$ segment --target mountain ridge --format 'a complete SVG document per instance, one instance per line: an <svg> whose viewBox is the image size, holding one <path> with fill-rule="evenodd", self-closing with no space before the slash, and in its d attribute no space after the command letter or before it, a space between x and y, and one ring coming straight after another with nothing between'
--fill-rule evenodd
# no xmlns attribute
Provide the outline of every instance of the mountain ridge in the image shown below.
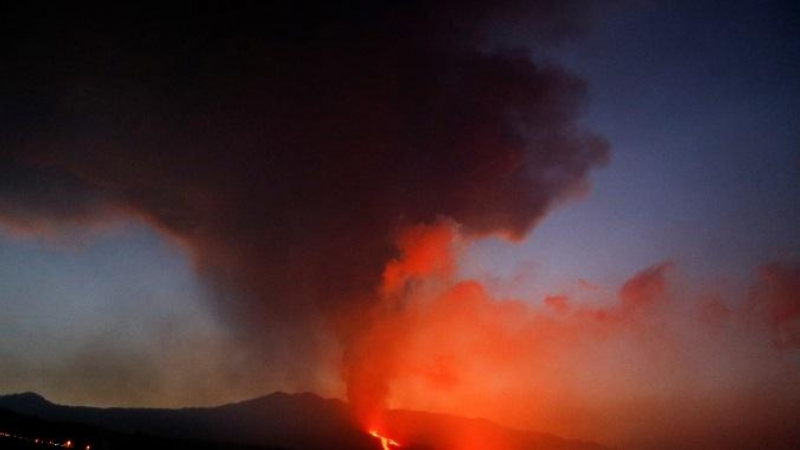
<svg viewBox="0 0 800 450"><path fill-rule="evenodd" d="M380 448L379 443L359 426L346 402L338 399L327 399L311 392L297 393L276 392L255 398L220 405L178 408L136 408L75 406L55 404L37 393L26 392L0 396L0 409L44 419L86 424L129 433L143 433L170 438L203 440L210 442L232 442L250 445L277 446L290 449L317 450L351 449L356 450L375 450ZM460 448L469 445L469 449L548 450L609 450L595 443L563 438L549 434L511 429L482 418L465 418L453 415L406 410L393 410L386 413L387 430L404 443L404 448L434 450Z"/></svg>

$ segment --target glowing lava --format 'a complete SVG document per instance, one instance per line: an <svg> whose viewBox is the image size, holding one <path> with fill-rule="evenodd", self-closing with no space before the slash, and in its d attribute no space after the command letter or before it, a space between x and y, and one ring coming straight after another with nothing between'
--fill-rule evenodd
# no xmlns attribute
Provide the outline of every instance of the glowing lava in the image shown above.
<svg viewBox="0 0 800 450"><path fill-rule="evenodd" d="M382 436L376 431L373 430L368 433L373 436L377 438L381 441L382 447L383 450L390 450L390 446L400 447L400 444L393 440L389 438Z"/></svg>

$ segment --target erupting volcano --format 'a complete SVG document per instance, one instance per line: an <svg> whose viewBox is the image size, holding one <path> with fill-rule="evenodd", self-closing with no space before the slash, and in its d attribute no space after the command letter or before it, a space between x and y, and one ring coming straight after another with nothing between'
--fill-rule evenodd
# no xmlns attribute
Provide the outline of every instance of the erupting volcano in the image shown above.
<svg viewBox="0 0 800 450"><path fill-rule="evenodd" d="M63 403L145 408L187 408L189 418L180 438L215 438L207 428L228 427L221 442L245 440L268 448L378 450L445 450L598 449L585 442L627 450L799 448L800 392L800 165L798 122L800 115L800 2L788 0L674 1L500 0L314 1L276 0L260 2L163 2L155 9L138 2L107 2L84 9L64 2L5 2L0 13L0 309L0 395L34 390ZM187 418L170 411L173 420L142 421L171 434ZM215 407L277 391L289 394L227 407Z"/></svg>
<svg viewBox="0 0 800 450"><path fill-rule="evenodd" d="M400 447L400 444L390 438L383 436L376 431L373 430L369 432L371 436L375 437L380 440L383 450L390 450L390 446L393 447Z"/></svg>

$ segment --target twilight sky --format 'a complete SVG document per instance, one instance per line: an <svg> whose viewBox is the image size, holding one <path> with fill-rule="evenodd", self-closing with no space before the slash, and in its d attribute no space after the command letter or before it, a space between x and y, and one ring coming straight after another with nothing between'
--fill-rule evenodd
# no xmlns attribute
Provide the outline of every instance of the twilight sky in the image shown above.
<svg viewBox="0 0 800 450"><path fill-rule="evenodd" d="M0 393L34 390L56 401L77 404L177 406L228 402L282 389L349 398L368 421L383 407L404 407L485 416L506 424L636 448L700 448L736 442L746 448L760 437L789 443L800 413L800 7L791 1L509 2L404 2L402 7L356 3L313 10L282 2L248 10L207 8L102 11L6 10L0 34L0 324Z"/></svg>

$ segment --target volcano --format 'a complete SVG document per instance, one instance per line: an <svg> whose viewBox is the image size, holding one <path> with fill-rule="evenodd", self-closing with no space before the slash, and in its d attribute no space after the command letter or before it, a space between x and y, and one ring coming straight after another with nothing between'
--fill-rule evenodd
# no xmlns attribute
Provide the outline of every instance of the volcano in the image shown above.
<svg viewBox="0 0 800 450"><path fill-rule="evenodd" d="M339 400L322 398L314 394L288 394L279 392L250 400L213 407L169 409L131 408L103 408L54 404L38 394L29 393L0 396L0 410L45 420L95 426L114 431L196 441L238 444L274 448L304 450L331 450L335 449L376 450L383 448L411 450L523 450L602 450L607 448L598 444L562 438L546 434L510 429L483 419L473 419L415 411L388 411L385 418L386 430L376 436L358 426L348 404ZM7 425L0 422L0 430Z"/></svg>

